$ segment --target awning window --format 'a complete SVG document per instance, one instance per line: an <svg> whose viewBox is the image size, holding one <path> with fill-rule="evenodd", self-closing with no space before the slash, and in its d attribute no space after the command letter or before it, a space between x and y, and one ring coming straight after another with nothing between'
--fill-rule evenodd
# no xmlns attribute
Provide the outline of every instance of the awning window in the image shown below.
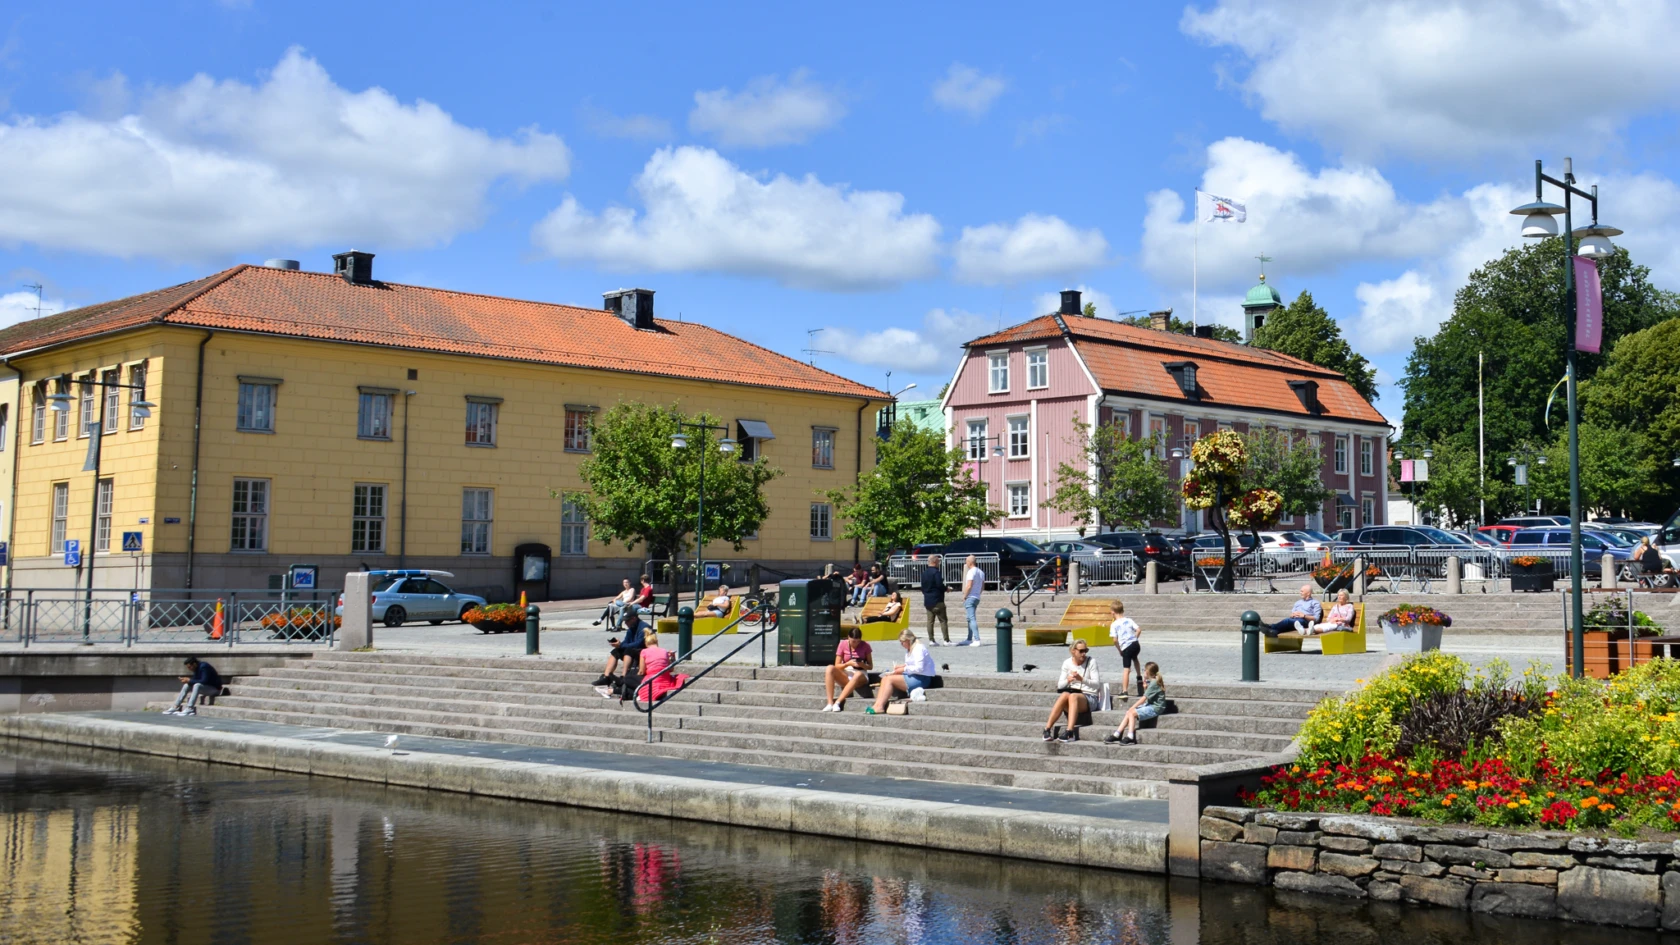
<svg viewBox="0 0 1680 945"><path fill-rule="evenodd" d="M770 440L775 438L770 426L762 421L742 419L738 419L737 423L742 437L760 440Z"/></svg>

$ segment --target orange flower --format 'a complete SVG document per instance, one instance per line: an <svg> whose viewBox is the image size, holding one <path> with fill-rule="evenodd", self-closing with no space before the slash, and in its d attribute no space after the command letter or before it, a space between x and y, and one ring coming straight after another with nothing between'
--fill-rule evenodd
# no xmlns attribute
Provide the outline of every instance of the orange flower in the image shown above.
<svg viewBox="0 0 1680 945"><path fill-rule="evenodd" d="M1578 805L1582 810L1586 810L1598 805L1600 802L1600 798L1590 796L1581 800Z"/></svg>

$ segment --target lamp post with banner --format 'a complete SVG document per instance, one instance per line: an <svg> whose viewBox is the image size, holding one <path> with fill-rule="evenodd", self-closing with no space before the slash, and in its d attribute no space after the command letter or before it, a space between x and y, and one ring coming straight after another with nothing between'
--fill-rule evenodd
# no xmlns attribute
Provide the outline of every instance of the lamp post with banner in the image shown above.
<svg viewBox="0 0 1680 945"><path fill-rule="evenodd" d="M1429 482L1429 462L1433 457L1433 450L1427 448L1422 450L1419 457L1406 460L1404 451L1397 449L1392 452L1399 465L1399 479L1412 511L1412 517L1419 520L1413 524L1423 524L1417 505L1417 484Z"/></svg>
<svg viewBox="0 0 1680 945"><path fill-rule="evenodd" d="M689 439L688 430L699 431L700 439L698 496L697 503L697 545L695 607L699 607L704 591L704 494L706 446L708 440L707 431L716 431L726 434L719 443L719 450L726 454L734 452L737 441L727 436L728 426L678 420L678 433L672 435L672 447L678 449L687 449ZM673 584L673 598L676 592Z"/></svg>

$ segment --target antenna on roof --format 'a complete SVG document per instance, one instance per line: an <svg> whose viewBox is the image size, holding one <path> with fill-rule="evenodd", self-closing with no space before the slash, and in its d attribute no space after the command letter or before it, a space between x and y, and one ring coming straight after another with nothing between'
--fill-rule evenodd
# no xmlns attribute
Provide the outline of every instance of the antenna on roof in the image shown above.
<svg viewBox="0 0 1680 945"><path fill-rule="evenodd" d="M815 355L822 354L832 354L835 352L828 350L815 348L814 346L817 342L816 335L826 329L821 328L807 330L808 338L807 347L801 350L809 356L808 360L810 364L814 366L814 361Z"/></svg>
<svg viewBox="0 0 1680 945"><path fill-rule="evenodd" d="M23 284L25 289L33 289L37 297L37 302L35 308L35 317L39 319L42 315L42 301L43 285L37 282Z"/></svg>

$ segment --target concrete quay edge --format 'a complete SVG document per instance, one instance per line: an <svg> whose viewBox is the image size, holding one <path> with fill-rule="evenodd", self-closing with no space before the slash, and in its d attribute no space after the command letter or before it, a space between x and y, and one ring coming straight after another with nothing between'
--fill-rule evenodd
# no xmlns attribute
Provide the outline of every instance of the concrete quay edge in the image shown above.
<svg viewBox="0 0 1680 945"><path fill-rule="evenodd" d="M630 775L612 770L372 748L296 738L170 728L142 722L52 714L0 716L0 736L317 776L622 812L632 812L725 825L854 838L927 848L1153 874L1166 874L1169 825L898 798L889 805L864 804L844 793L645 774Z"/></svg>

